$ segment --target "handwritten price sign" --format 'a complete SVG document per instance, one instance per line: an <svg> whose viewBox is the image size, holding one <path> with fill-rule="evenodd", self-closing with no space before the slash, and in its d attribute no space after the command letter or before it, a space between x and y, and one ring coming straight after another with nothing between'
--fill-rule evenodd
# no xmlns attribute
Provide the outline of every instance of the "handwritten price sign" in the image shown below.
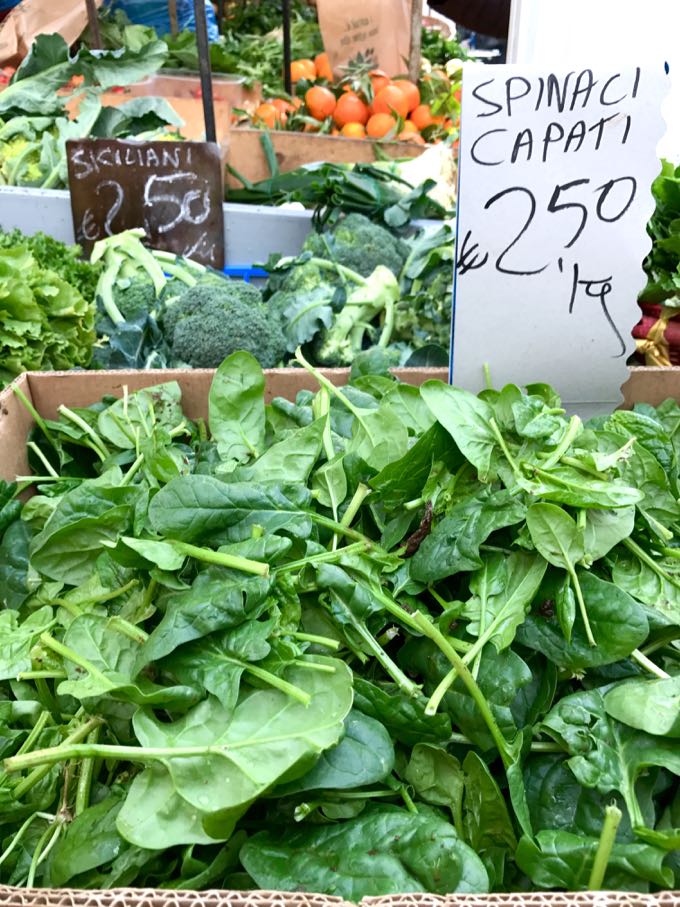
<svg viewBox="0 0 680 907"><path fill-rule="evenodd" d="M196 142L137 142L103 139L68 141L67 150L72 209L76 239L88 253L95 241L134 227L143 227L152 247L177 253L216 268L224 266L224 240L222 170L219 150L216 145Z"/></svg>
<svg viewBox="0 0 680 907"><path fill-rule="evenodd" d="M516 66L470 66L464 68L455 286L452 326L452 381L476 391L484 385L483 368L488 363L495 385L550 381L569 404L607 408L620 402L619 388L627 376L626 360L632 349L631 329L640 317L635 296L645 280L640 266L651 244L644 228L654 207L649 188L660 167L655 148L664 131L660 108L667 82L663 68L588 69L553 73Z"/></svg>

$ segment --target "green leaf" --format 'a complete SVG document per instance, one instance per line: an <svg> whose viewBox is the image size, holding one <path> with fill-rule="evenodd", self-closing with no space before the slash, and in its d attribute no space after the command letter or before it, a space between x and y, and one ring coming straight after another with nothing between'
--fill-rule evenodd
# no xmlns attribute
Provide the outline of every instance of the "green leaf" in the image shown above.
<svg viewBox="0 0 680 907"><path fill-rule="evenodd" d="M411 435L421 436L429 430L435 423L436 419L422 397L419 388L406 384L400 383L392 386L384 398L384 402L399 418Z"/></svg>
<svg viewBox="0 0 680 907"><path fill-rule="evenodd" d="M394 684L372 682L356 674L354 678L355 704L362 712L379 720L385 725L397 741L412 746L420 742L442 743L447 741L451 734L451 722L449 716L440 712L433 716L425 715L426 698L409 698Z"/></svg>
<svg viewBox="0 0 680 907"><path fill-rule="evenodd" d="M394 748L389 735L381 723L353 709L345 720L345 731L340 743L324 752L311 770L298 780L276 788L274 795L285 796L305 791L330 789L348 790L382 782L388 777L394 766Z"/></svg>
<svg viewBox="0 0 680 907"><path fill-rule="evenodd" d="M106 696L116 700L134 703L138 705L163 706L167 708L185 708L197 701L198 693L193 687L156 685L146 677L136 678L137 671L136 666L140 645L118 630L107 620L92 614L83 614L73 620L64 636L64 643L78 658L77 662L65 658L65 667L68 679L59 683L58 692L62 695L70 695L79 700L96 699Z"/></svg>
<svg viewBox="0 0 680 907"><path fill-rule="evenodd" d="M462 769L458 760L443 748L425 743L419 743L414 747L403 775L405 781L412 786L418 797L428 804L447 807L451 812L454 824L458 832L462 835L462 806L464 786L464 778Z"/></svg>
<svg viewBox="0 0 680 907"><path fill-rule="evenodd" d="M517 842L509 812L504 798L486 763L474 751L470 751L463 762L465 801L465 823L466 837L473 849L479 853L494 847L502 847L514 852Z"/></svg>
<svg viewBox="0 0 680 907"><path fill-rule="evenodd" d="M680 587L669 580L680 583L680 560L655 557L654 561L663 575L652 569L627 550L617 549L612 556L612 580L614 584L656 612L669 624L680 624Z"/></svg>
<svg viewBox="0 0 680 907"><path fill-rule="evenodd" d="M497 445L497 440L489 424L494 415L490 406L467 391L444 384L438 381L428 381L421 388L421 395L437 421L448 431L465 457L479 472L481 477L487 476L490 471L492 455Z"/></svg>
<svg viewBox="0 0 680 907"><path fill-rule="evenodd" d="M284 439L268 448L252 465L239 467L235 470L234 477L235 481L274 482L285 484L295 483L306 484L321 452L323 433L326 422L325 417L315 421L309 425L291 433Z"/></svg>
<svg viewBox="0 0 680 907"><path fill-rule="evenodd" d="M459 501L443 519L435 525L432 531L424 540L411 562L411 573L414 578L423 582L433 582L462 571L477 570L483 565L478 549L495 530L519 523L525 518L526 506L522 499L508 490L493 491L486 486L475 495Z"/></svg>
<svg viewBox="0 0 680 907"><path fill-rule="evenodd" d="M680 675L666 679L645 679L625 681L617 685L606 693L604 699L605 710L609 716L629 726L651 734L674 738L680 737Z"/></svg>
<svg viewBox="0 0 680 907"><path fill-rule="evenodd" d="M16 680L18 674L32 669L31 650L42 633L49 627L52 622L53 615L50 607L45 606L30 614L23 622L19 622L17 612L13 610L6 610L0 611L0 680Z"/></svg>
<svg viewBox="0 0 680 907"><path fill-rule="evenodd" d="M584 534L585 558L591 563L602 558L612 550L617 544L630 536L633 531L635 519L635 508L632 506L609 510L587 509L586 514L586 520Z"/></svg>
<svg viewBox="0 0 680 907"><path fill-rule="evenodd" d="M590 573L581 571L578 575L596 646L591 646L587 639L580 614L576 614L570 643L566 641L561 628L554 618L548 618L532 613L518 630L517 637L519 643L542 653L560 667L579 673L586 668L614 663L628 656L645 641L649 633L649 625L643 609L632 597L615 585L607 582Z"/></svg>
<svg viewBox="0 0 680 907"><path fill-rule="evenodd" d="M142 389L124 398L119 399L99 413L97 423L100 435L106 440L123 450L136 448L139 443L149 437L157 427L162 427L169 431L183 423L184 417L181 404L182 393L178 382L169 382Z"/></svg>
<svg viewBox="0 0 680 907"><path fill-rule="evenodd" d="M153 529L160 534L180 541L191 542L225 531L229 540L238 541L250 537L253 526L259 526L272 533L283 530L302 539L311 533L311 519L305 511L311 500L308 490L301 485L281 486L275 484L227 483L206 475L189 475L172 480L153 497L149 509L149 521Z"/></svg>
<svg viewBox="0 0 680 907"><path fill-rule="evenodd" d="M598 688L569 695L560 700L546 717L540 727L565 747L571 755L569 766L580 783L605 795L614 790L619 791L624 798L633 826L644 825L644 817L635 792L635 785L643 770L652 766L661 766L673 773L680 774L680 752L674 740L651 735L622 724L607 715L604 695Z"/></svg>
<svg viewBox="0 0 680 907"><path fill-rule="evenodd" d="M486 891L489 880L482 863L472 849L459 839L453 827L434 815L409 813L403 810L383 808L364 813L357 818L335 825L301 828L282 835L260 832L249 839L241 850L241 862L260 888L288 891L306 890L336 895L356 903L364 897L415 891L442 894Z"/></svg>
<svg viewBox="0 0 680 907"><path fill-rule="evenodd" d="M258 362L251 354L242 351L231 354L216 371L209 393L209 424L212 437L217 442L219 455L225 463L243 463L258 457L265 451L265 434L264 375Z"/></svg>
<svg viewBox="0 0 680 907"><path fill-rule="evenodd" d="M495 647L497 651L507 648L513 641L517 628L523 621L543 578L547 566L544 560L538 556L522 552L514 552L507 556L496 553L487 556L481 569L470 577L470 589L475 595L466 604L462 614L469 622L467 628L468 632L477 637L484 635Z"/></svg>
<svg viewBox="0 0 680 907"><path fill-rule="evenodd" d="M141 495L138 487L109 487L90 481L85 482L63 495L41 532L33 538L30 548L31 566L47 577L73 585L77 585L87 580L95 562L106 543L114 543L131 528L134 505Z"/></svg>
<svg viewBox="0 0 680 907"><path fill-rule="evenodd" d="M27 523L17 519L5 532L0 545L0 599L7 608L18 609L29 595L29 545L31 538L31 533Z"/></svg>
<svg viewBox="0 0 680 907"><path fill-rule="evenodd" d="M176 816L182 816L182 827L175 828L173 843L206 842L206 835L201 836L200 827L208 827L213 837L224 839L230 835L234 820L251 803L283 777L292 779L304 773L321 752L337 743L343 733L344 721L352 705L351 672L345 664L334 659L318 657L315 662L334 668L333 674L293 667L285 672L285 679L308 693L312 701L305 706L277 689L255 690L243 697L231 716L215 698L206 699L176 723L161 723L149 713L137 711L133 727L140 743L139 760L150 765L134 781L118 819L118 830L130 843L151 847L171 847L162 825L154 829L153 818ZM200 758L183 758L172 754L179 746L192 748Z"/></svg>
<svg viewBox="0 0 680 907"><path fill-rule="evenodd" d="M527 512L527 526L533 543L541 555L553 566L573 569L575 565L584 555L584 542L583 535L572 518L558 506L547 503L531 504Z"/></svg>
<svg viewBox="0 0 680 907"><path fill-rule="evenodd" d="M538 888L576 891L587 890L589 878L599 843L598 838L590 838L560 830L543 830L538 832L535 841L522 837L516 852L516 860L519 867ZM605 889L617 889L648 890L647 886L639 888L640 881L667 888L673 884L673 871L661 865L665 856L663 851L646 844L623 844L615 843L612 848L604 883Z"/></svg>

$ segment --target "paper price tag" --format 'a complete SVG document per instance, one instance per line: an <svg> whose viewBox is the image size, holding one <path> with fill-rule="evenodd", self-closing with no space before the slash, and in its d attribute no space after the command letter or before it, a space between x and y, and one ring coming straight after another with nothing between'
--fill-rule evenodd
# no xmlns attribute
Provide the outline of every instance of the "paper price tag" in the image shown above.
<svg viewBox="0 0 680 907"><path fill-rule="evenodd" d="M517 66L465 66L463 85L455 284L452 326L452 383L477 391L484 386L484 364L489 364L494 385L551 382L569 404L608 408L620 402L620 387L627 377L626 361L633 348L631 330L640 317L636 297L645 280L640 266L651 245L645 226L654 208L649 186L660 168L655 148L664 130L660 109L667 82L661 62L657 68L626 67L554 72Z"/></svg>
<svg viewBox="0 0 680 907"><path fill-rule="evenodd" d="M93 140L86 139L67 142L69 182L76 240L88 253L96 241L131 228L143 227L152 247L182 255L218 269L224 266L224 240L222 166L218 146L210 143L162 141L142 142L103 139Z"/></svg>

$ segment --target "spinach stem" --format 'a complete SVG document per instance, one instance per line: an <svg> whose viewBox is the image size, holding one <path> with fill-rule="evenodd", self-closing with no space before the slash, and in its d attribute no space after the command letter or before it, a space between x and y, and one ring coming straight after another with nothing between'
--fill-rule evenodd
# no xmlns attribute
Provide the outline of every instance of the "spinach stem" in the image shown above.
<svg viewBox="0 0 680 907"><path fill-rule="evenodd" d="M133 641L142 644L149 638L149 634L140 627L130 622L119 616L114 616L109 621L109 626L117 630L122 634L126 636Z"/></svg>
<svg viewBox="0 0 680 907"><path fill-rule="evenodd" d="M401 784L399 790L399 792L406 807L408 811L414 814L418 814L418 810L412 798L411 798L405 785Z"/></svg>
<svg viewBox="0 0 680 907"><path fill-rule="evenodd" d="M80 605L92 605L104 603L118 598L137 586L140 582L136 579L131 579L121 587L83 600ZM50 601L50 605L62 607L67 610L74 616L79 616L83 613L81 608L76 604L64 599L57 598Z"/></svg>
<svg viewBox="0 0 680 907"><path fill-rule="evenodd" d="M583 621L587 639L590 645L594 647L598 645L593 635L589 620L588 615L579 580L573 565L565 557L565 567L569 575L578 604L580 613Z"/></svg>
<svg viewBox="0 0 680 907"><path fill-rule="evenodd" d="M103 461L111 454L105 443L93 428L81 417L64 404L62 404L57 408L60 415L81 429L91 440L94 446L95 450Z"/></svg>
<svg viewBox="0 0 680 907"><path fill-rule="evenodd" d="M358 620L337 593L331 590L331 594L343 611L345 619L363 641L370 652L385 671L406 695L413 697L419 693L419 687L407 677L379 644L364 624Z"/></svg>
<svg viewBox="0 0 680 907"><path fill-rule="evenodd" d="M91 758L82 759L80 766L80 771L77 785L74 811L76 816L80 815L90 805L90 795L94 772L95 759ZM96 744L98 741L100 730L99 726L93 729L87 738L87 744Z"/></svg>
<svg viewBox="0 0 680 907"><path fill-rule="evenodd" d="M550 469L558 464L573 442L581 430L582 424L580 419L576 414L571 418L560 441L555 449L552 453L542 464L542 468L546 470Z"/></svg>
<svg viewBox="0 0 680 907"><path fill-rule="evenodd" d="M64 827L64 822L58 816L54 823L46 828L45 831L38 841L32 857L26 884L27 889L34 886L36 872L39 866L48 855L56 843Z"/></svg>
<svg viewBox="0 0 680 907"><path fill-rule="evenodd" d="M493 390L493 384L491 372L490 367L488 362L483 363L483 371L485 383L486 390Z"/></svg>
<svg viewBox="0 0 680 907"><path fill-rule="evenodd" d="M622 812L613 804L606 807L605 815L595 856L588 883L588 890L600 890L602 886L620 822L622 817Z"/></svg>
<svg viewBox="0 0 680 907"><path fill-rule="evenodd" d="M447 658L456 670L471 697L477 706L484 721L496 745L506 770L512 763L507 750L508 744L500 730L487 701L467 666L461 657L450 644L448 640L435 625L420 612L416 612L414 619L419 630L434 643ZM428 702L425 712L429 715L434 714Z"/></svg>
<svg viewBox="0 0 680 907"><path fill-rule="evenodd" d="M670 679L670 675L653 662L642 652L638 649L636 649L631 653L631 657L641 666L658 678L663 679Z"/></svg>
<svg viewBox="0 0 680 907"><path fill-rule="evenodd" d="M403 505L403 509L409 512L419 509L426 501L421 497L416 499L407 502Z"/></svg>
<svg viewBox="0 0 680 907"><path fill-rule="evenodd" d="M44 710L39 716L35 724L19 749L16 755L21 755L26 752L31 750L33 746L48 723L51 719L50 711Z"/></svg>
<svg viewBox="0 0 680 907"><path fill-rule="evenodd" d="M35 759L35 754L40 753L45 754L63 747L76 746L89 735L94 728L102 724L102 719L95 716L84 724L77 728L57 747L35 751L11 757L20 763L14 770L16 771L37 766L32 772L18 783L12 792L15 799L19 800L48 774L50 764L62 761L61 757L46 761L42 758ZM21 764L21 760L25 761Z"/></svg>
<svg viewBox="0 0 680 907"><path fill-rule="evenodd" d="M222 566L242 572L265 577L269 576L269 565L239 556L204 548L198 547L188 543L172 540L168 540L174 549L180 553L199 561Z"/></svg>
<svg viewBox="0 0 680 907"><path fill-rule="evenodd" d="M287 563L275 568L275 572L278 574L300 569L309 565L320 563L332 563L341 560L343 556L348 554L367 550L367 545L363 542L356 542L339 550L322 552L318 554Z"/></svg>
<svg viewBox="0 0 680 907"><path fill-rule="evenodd" d="M40 637L41 643L63 658L82 668L86 672L111 687L110 681L106 677L96 666L73 650L47 633L42 633Z"/></svg>
<svg viewBox="0 0 680 907"><path fill-rule="evenodd" d="M61 680L66 678L66 673L62 671L52 670L38 670L34 671L20 672L16 678L20 681L40 680L57 679Z"/></svg>
<svg viewBox="0 0 680 907"><path fill-rule="evenodd" d="M362 505L366 497L371 493L371 489L364 484L360 483L348 505L347 508L340 521L340 525L346 528L350 527L354 519Z"/></svg>
<svg viewBox="0 0 680 907"><path fill-rule="evenodd" d="M630 538L625 538L622 543L647 566L662 579L680 590L680 582L661 568L641 547Z"/></svg>
<svg viewBox="0 0 680 907"><path fill-rule="evenodd" d="M494 418L489 419L489 425L507 461L516 477L522 477L517 463L510 453L510 451Z"/></svg>
<svg viewBox="0 0 680 907"><path fill-rule="evenodd" d="M56 817L50 814L39 812L34 812L23 823L13 837L9 845L0 855L0 866L4 863L21 841L25 833L36 818L41 818L52 823Z"/></svg>
<svg viewBox="0 0 680 907"><path fill-rule="evenodd" d="M293 663L296 667L305 670L311 670L320 673L335 674L336 670L334 666L313 662L309 662L297 659Z"/></svg>
<svg viewBox="0 0 680 907"><path fill-rule="evenodd" d="M328 637L297 631L285 631L282 635L291 637L292 638L303 642L307 642L335 650L336 652L340 647L340 641Z"/></svg>
<svg viewBox="0 0 680 907"><path fill-rule="evenodd" d="M24 393L17 385L12 385L12 389L14 393L31 416L42 432L54 450L58 452L58 446L54 439L45 422Z"/></svg>
<svg viewBox="0 0 680 907"><path fill-rule="evenodd" d="M31 441L27 441L27 447L34 452L45 468L47 472L51 477L56 479L60 478L58 474L35 442Z"/></svg>
<svg viewBox="0 0 680 907"><path fill-rule="evenodd" d="M306 706L311 702L311 698L310 694L280 677L254 664L231 657L225 655L224 660L241 668L256 677L270 686L282 692Z"/></svg>
<svg viewBox="0 0 680 907"><path fill-rule="evenodd" d="M308 515L313 522L336 533L361 542L369 549L385 553L382 548L360 532L322 515L311 511Z"/></svg>
<svg viewBox="0 0 680 907"><path fill-rule="evenodd" d="M121 487L129 485L132 480L144 462L145 457L143 453L140 453L132 464L120 483Z"/></svg>

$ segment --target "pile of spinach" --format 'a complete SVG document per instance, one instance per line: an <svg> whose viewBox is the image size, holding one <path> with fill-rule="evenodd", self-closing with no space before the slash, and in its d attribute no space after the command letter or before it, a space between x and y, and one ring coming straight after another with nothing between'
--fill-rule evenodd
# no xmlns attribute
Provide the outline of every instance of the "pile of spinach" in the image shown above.
<svg viewBox="0 0 680 907"><path fill-rule="evenodd" d="M679 506L680 408L671 401L582 423L565 415L555 391L544 385L487 390L477 396L432 380L417 388L398 383L373 352L356 360L349 385L339 390L297 355L319 389L266 403L264 373L247 353L232 354L213 377L207 424L184 417L179 386L171 382L78 410L62 406L57 420L38 418L28 448L33 473L0 492L0 744L0 881L8 884L75 887L266 888L327 892L352 899L398 891L462 892L602 888L655 891L680 884L680 587ZM31 482L39 491L21 507L15 494Z"/></svg>

